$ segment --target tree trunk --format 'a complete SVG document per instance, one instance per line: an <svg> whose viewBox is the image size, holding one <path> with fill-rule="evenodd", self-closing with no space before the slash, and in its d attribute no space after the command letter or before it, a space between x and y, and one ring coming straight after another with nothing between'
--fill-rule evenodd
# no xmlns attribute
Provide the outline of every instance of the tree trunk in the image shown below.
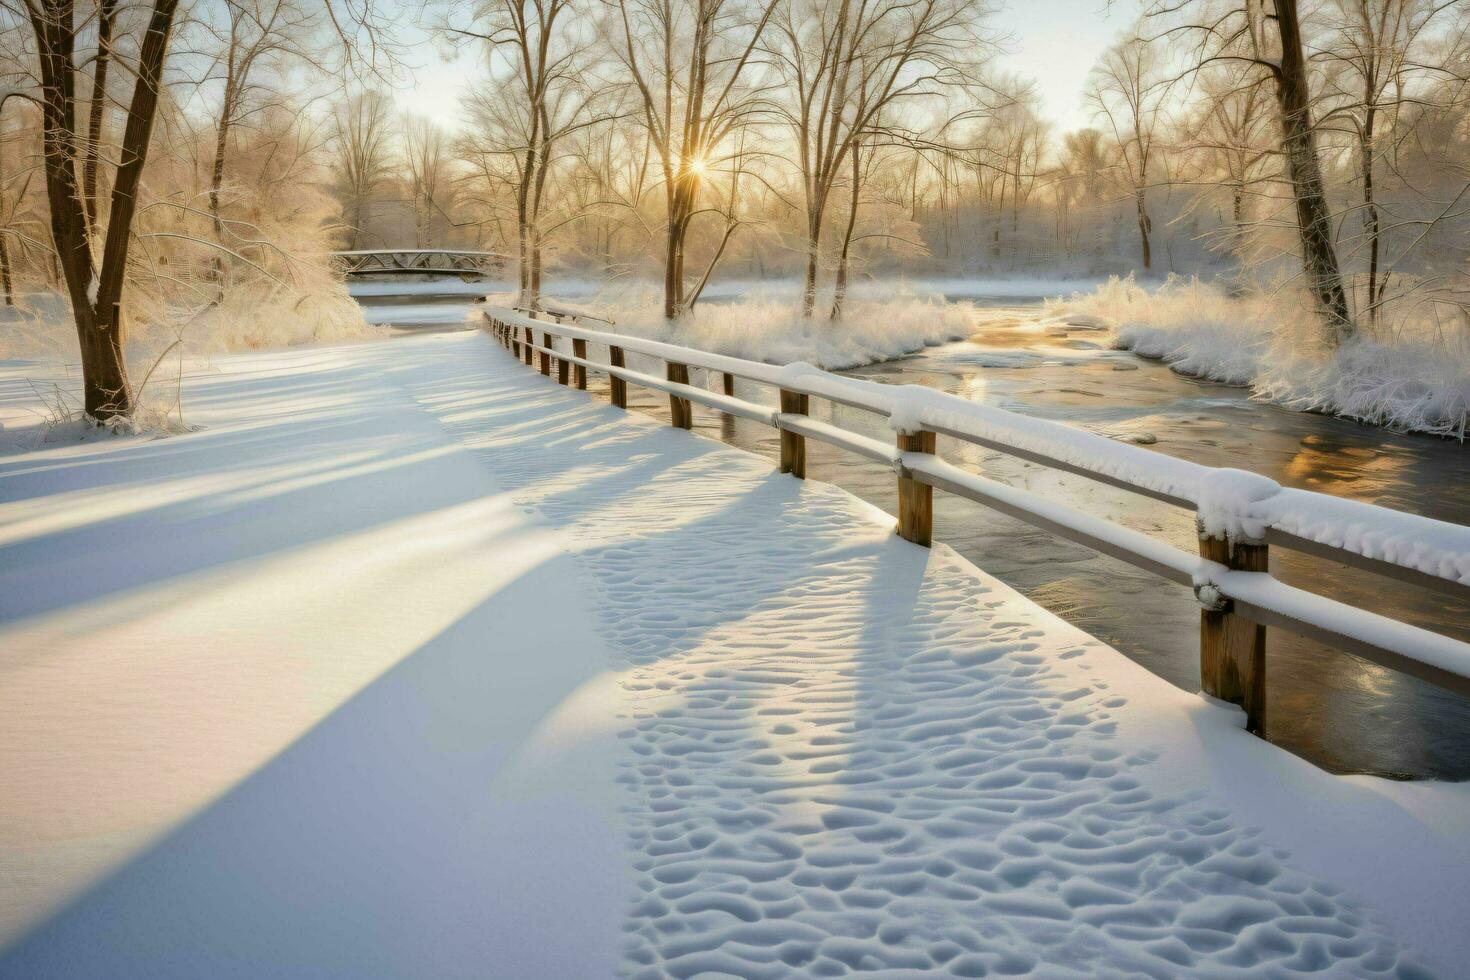
<svg viewBox="0 0 1470 980"><path fill-rule="evenodd" d="M531 234L530 251L530 270L528 288L529 292L528 303L533 309L539 309L541 304L542 268L542 245L539 236L533 227Z"/></svg>
<svg viewBox="0 0 1470 980"><path fill-rule="evenodd" d="M827 198L825 190L819 189L808 193L807 210L808 233L807 246L807 260L805 272L803 298L803 318L811 318L814 313L820 255L821 239Z"/></svg>
<svg viewBox="0 0 1470 980"><path fill-rule="evenodd" d="M94 265L76 160L75 34L70 4L49 4L31 14L36 37L42 93L43 155L54 254L72 306L81 359L85 413L98 421L130 414L133 402L119 343L98 324L93 297Z"/></svg>
<svg viewBox="0 0 1470 980"><path fill-rule="evenodd" d="M358 193L354 190L352 204L352 219L349 224L351 231L349 250L355 250L359 248L360 240L360 229L362 210L362 200Z"/></svg>
<svg viewBox="0 0 1470 980"><path fill-rule="evenodd" d="M1293 190L1305 272L1309 287L1328 324L1328 340L1334 347L1353 336L1355 329L1349 314L1332 232L1310 107L1310 93L1296 0L1275 0L1282 49L1280 70L1276 75L1283 152Z"/></svg>
<svg viewBox="0 0 1470 980"><path fill-rule="evenodd" d="M224 179L230 122L234 109L236 86L233 48L232 50L215 143L208 198L208 208L212 219L216 239L221 245L225 245L225 226L222 220L220 206L220 193ZM214 303L218 304L223 301L225 272L223 256L217 252L210 261L211 273L217 285Z"/></svg>
<svg viewBox="0 0 1470 980"><path fill-rule="evenodd" d="M161 81L177 0L156 0L138 58L138 71L125 128L113 190L102 263L95 284L91 343L99 371L95 384L86 383L87 413L100 420L116 416L130 416L134 408L133 394L128 383L123 350L125 340L121 303L138 194L158 107ZM82 342L85 377L88 340Z"/></svg>
<svg viewBox="0 0 1470 980"><path fill-rule="evenodd" d="M819 240L812 234L808 239L807 258L804 280L803 301L803 317L808 318L813 317L817 285Z"/></svg>
<svg viewBox="0 0 1470 980"><path fill-rule="evenodd" d="M1146 198L1146 190L1140 186L1135 192L1137 222L1140 238L1143 270L1147 271L1151 269L1151 244L1150 240L1151 228L1151 219L1147 213Z"/></svg>
<svg viewBox="0 0 1470 980"><path fill-rule="evenodd" d="M675 320L679 314L678 279L678 259L679 244L676 224L671 214L666 231L666 247L664 269L664 316L666 320Z"/></svg>
<svg viewBox="0 0 1470 980"><path fill-rule="evenodd" d="M14 306L11 260L8 241L3 228L0 228L0 291L3 291L5 306ZM0 187L4 187L5 181L4 160L3 153L0 153ZM3 199L0 199L0 206L3 206Z"/></svg>
<svg viewBox="0 0 1470 980"><path fill-rule="evenodd" d="M852 151L851 193L849 203L849 212L841 246L834 285L834 298L830 318L835 321L841 318L847 290L851 247L860 201L860 167L859 146L854 144Z"/></svg>
<svg viewBox="0 0 1470 980"><path fill-rule="evenodd" d="M14 302L10 255L8 243L4 234L0 232L0 287L3 291L5 305L13 306Z"/></svg>
<svg viewBox="0 0 1470 980"><path fill-rule="evenodd" d="M226 84L220 120L217 131L208 200L209 211L214 222L216 237L223 242L224 228L220 211L220 193L224 179L230 120L235 99L235 83L233 64Z"/></svg>
<svg viewBox="0 0 1470 980"><path fill-rule="evenodd" d="M90 234L96 235L100 218L98 213L96 187L97 183L97 168L107 96L106 88L111 56L110 44L116 13L117 0L100 0L98 11L98 48L93 73L93 85L89 110L87 137L83 152L83 203Z"/></svg>
<svg viewBox="0 0 1470 980"><path fill-rule="evenodd" d="M537 161L535 143L539 129L539 115L534 115L532 130L517 192L518 268L518 281L521 306L531 305L530 288L530 220L529 206Z"/></svg>
<svg viewBox="0 0 1470 980"><path fill-rule="evenodd" d="M1366 308L1370 327L1377 322L1378 281L1381 241L1381 219L1375 195L1372 148L1374 125L1374 113L1370 107L1365 122L1365 127L1360 143L1360 159L1364 230L1369 240L1369 255Z"/></svg>
<svg viewBox="0 0 1470 980"><path fill-rule="evenodd" d="M225 170L225 153L228 136L228 122L222 119L217 134L208 201L209 210L213 221L217 238L223 238L224 229L220 211L220 196Z"/></svg>
<svg viewBox="0 0 1470 980"><path fill-rule="evenodd" d="M530 296L530 254L529 229L524 220L519 220L518 225L518 281L519 303L523 306L529 306L531 301Z"/></svg>

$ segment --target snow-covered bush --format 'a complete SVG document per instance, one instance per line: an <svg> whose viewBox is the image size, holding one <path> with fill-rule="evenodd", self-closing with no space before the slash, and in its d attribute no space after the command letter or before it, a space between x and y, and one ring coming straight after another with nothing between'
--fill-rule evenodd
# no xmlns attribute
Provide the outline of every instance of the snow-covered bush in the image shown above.
<svg viewBox="0 0 1470 980"><path fill-rule="evenodd" d="M615 321L617 331L722 354L773 363L805 361L827 369L841 369L888 359L938 343L970 336L975 330L972 304L946 302L944 296L910 287L885 287L884 293L856 288L848 299L843 318L835 321L821 314L809 319L802 317L800 295L795 289L775 290L753 284L704 300L682 319L671 324L662 317L662 293L652 285L617 284L577 303L577 308ZM511 302L513 296L491 297L491 302ZM547 305L566 306L549 297Z"/></svg>
<svg viewBox="0 0 1470 980"><path fill-rule="evenodd" d="M213 140L172 132L167 152L151 156L133 234L123 304L129 377L142 396L139 416L153 429L171 427L161 419L177 401L176 380L186 360L233 351L364 338L375 335L328 259L340 208L321 188L315 144L300 119L283 108L262 118L234 147L218 225L208 211L207 161ZM15 306L0 306L0 359L39 361L37 379L70 378L79 359L77 334L66 293L43 261L17 266ZM52 422L65 422L66 413L58 410Z"/></svg>
<svg viewBox="0 0 1470 980"><path fill-rule="evenodd" d="M1374 335L1366 333L1334 350L1323 345L1320 324L1305 296L1293 288L1251 288L1234 295L1218 285L1176 277L1150 292L1129 278L1114 278L1094 291L1047 303L1047 315L1060 318L1091 317L1112 328L1115 346L1168 362L1179 373L1250 387L1256 397L1299 410L1320 411L1394 428L1464 438L1470 428L1470 334L1463 326L1448 331L1427 319L1433 311L1421 309L1388 310L1380 322L1393 325Z"/></svg>

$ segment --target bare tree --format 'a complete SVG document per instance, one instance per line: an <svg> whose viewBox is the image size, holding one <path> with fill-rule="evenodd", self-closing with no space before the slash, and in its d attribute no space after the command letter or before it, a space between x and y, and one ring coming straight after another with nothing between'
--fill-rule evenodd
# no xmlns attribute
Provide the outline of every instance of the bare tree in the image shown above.
<svg viewBox="0 0 1470 980"><path fill-rule="evenodd" d="M14 306L16 266L13 243L20 245L22 251L28 246L41 247L35 236L44 233L28 229L35 223L28 213L27 202L35 168L27 159L34 152L27 135L34 132L33 106L19 97L9 100L12 106L18 106L25 115L23 119L14 109L7 115L5 98L0 95L0 291L6 306Z"/></svg>
<svg viewBox="0 0 1470 980"><path fill-rule="evenodd" d="M1246 248L1248 227L1247 200L1269 173L1268 166L1275 157L1269 132L1273 120L1264 81L1259 74L1235 62L1221 64L1202 77L1203 107L1188 138L1202 158L1203 178L1228 190L1231 204L1228 241L1231 249L1239 256Z"/></svg>
<svg viewBox="0 0 1470 980"><path fill-rule="evenodd" d="M473 27L447 27L450 35L477 38L489 44L493 58L510 67L497 92L479 96L479 118L485 125L476 136L492 153L506 156L515 205L521 302L532 307L540 304L545 229L543 222L549 184L561 142L573 133L606 120L594 77L593 31L571 0L483 0L473 11Z"/></svg>
<svg viewBox="0 0 1470 980"><path fill-rule="evenodd" d="M220 199L226 176L228 152L233 131L255 115L278 103L278 89L261 77L269 70L281 71L291 64L305 64L321 57L319 49L314 52L310 46L318 33L318 18L293 0L225 0L222 24L205 24L220 52L208 76L221 85L208 199L209 212L214 221L217 235L223 237Z"/></svg>
<svg viewBox="0 0 1470 980"><path fill-rule="evenodd" d="M449 142L444 130L428 119L410 116L404 119L404 141L403 158L414 201L415 219L415 242L418 247L427 247L431 242L431 230L433 215L444 208L446 194L450 186L450 155Z"/></svg>
<svg viewBox="0 0 1470 980"><path fill-rule="evenodd" d="M1327 341L1334 345L1353 336L1356 330L1349 310L1332 229L1332 221L1318 146L1306 52L1298 0L1232 0L1221 12L1206 8L1205 19L1187 22L1164 33L1187 32L1201 36L1199 65L1231 61L1245 63L1266 74L1274 91L1284 175L1291 189L1305 277L1309 289L1327 323ZM1204 7L1198 0L1163 0L1151 10L1152 15L1173 16L1189 6Z"/></svg>
<svg viewBox="0 0 1470 980"><path fill-rule="evenodd" d="M1093 72L1090 82L1089 97L1097 113L1106 120L1117 145L1120 160L1134 200L1143 270L1152 268L1152 221L1148 206L1151 166L1169 84L1159 66L1157 52L1146 40L1134 36L1110 48Z"/></svg>
<svg viewBox="0 0 1470 980"><path fill-rule="evenodd" d="M1384 152L1384 133L1393 134L1401 112L1421 99L1410 90L1415 80L1440 73L1426 63L1429 53L1424 50L1436 18L1455 6L1435 0L1336 0L1337 27L1322 46L1318 57L1329 65L1327 102L1331 107L1318 123L1325 129L1344 124L1349 128L1356 151L1362 230L1367 252L1366 293L1360 311L1367 313L1370 324L1374 322L1387 285L1381 278L1383 214L1377 191L1376 171Z"/></svg>
<svg viewBox="0 0 1470 980"><path fill-rule="evenodd" d="M1060 158L1050 175L1050 185L1057 214L1057 236L1059 252L1069 256L1078 245L1079 231L1073 220L1074 211L1096 220L1103 201L1102 188L1105 176L1111 165L1101 132L1092 128L1086 128L1063 135Z"/></svg>
<svg viewBox="0 0 1470 980"><path fill-rule="evenodd" d="M861 180L862 167L852 168L849 158L864 139L874 138L877 119L900 115L889 110L972 80L968 65L985 43L977 28L989 9L979 0L915 0L895 5L865 0L791 0L776 18L770 47L788 82L791 99L782 111L797 145L797 159L802 185L807 234L803 313L813 315L824 222L835 184L847 173L849 181Z"/></svg>
<svg viewBox="0 0 1470 980"><path fill-rule="evenodd" d="M338 103L333 113L333 136L336 168L349 208L350 249L360 247L365 207L379 187L393 173L393 114L388 97L374 90L366 90L350 96Z"/></svg>
<svg viewBox="0 0 1470 980"><path fill-rule="evenodd" d="M664 316L672 321L687 309L686 242L692 221L700 212L701 192L710 170L729 161L719 155L729 139L768 106L762 91L748 84L747 73L778 0L614 0L611 46L638 94L639 113L662 174L665 195ZM712 266L699 279L707 282ZM717 252L711 262L717 263L722 252Z"/></svg>
<svg viewBox="0 0 1470 980"><path fill-rule="evenodd" d="M607 125L583 129L568 145L574 163L569 182L578 212L586 217L582 224L594 237L590 250L606 272L612 272L616 265L615 246L619 246L625 254L646 252L658 236L647 203L652 186L653 155L648 131L625 111L625 102L609 104ZM626 87L613 90L612 95L633 95Z"/></svg>

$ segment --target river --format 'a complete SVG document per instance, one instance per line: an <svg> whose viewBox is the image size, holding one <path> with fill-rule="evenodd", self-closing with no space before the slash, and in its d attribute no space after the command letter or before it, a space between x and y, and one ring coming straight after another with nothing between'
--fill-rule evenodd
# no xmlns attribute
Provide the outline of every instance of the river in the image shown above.
<svg viewBox="0 0 1470 980"><path fill-rule="evenodd" d="M1035 329L1040 298L980 298L974 337L844 373L886 383L924 384L962 397L1144 443L1157 451L1211 465L1250 469L1287 485L1343 496L1461 524L1470 523L1470 445L1433 438L1405 435L1330 417L1294 412L1254 401L1241 389L1181 377L1160 363L1106 348L1106 335L1078 328ZM1274 628L1268 635L1267 739L1327 769L1394 777L1470 778L1470 700ZM952 495L935 494L935 537L1029 597L1185 690L1198 690L1198 607L1190 591ZM1004 482L1020 485L1192 551L1196 546L1192 515L1165 504L940 437L940 455ZM1470 603L1276 547L1271 568L1284 581L1470 641ZM896 492L892 470L808 440L808 476L835 483L892 513ZM696 406L696 429L734 445L775 457L779 436L767 426L728 418ZM885 419L813 399L813 417L887 440L891 438ZM666 396L632 389L631 406L667 419ZM769 403L772 392L741 382L736 394ZM594 375L592 389L605 390L605 380Z"/></svg>

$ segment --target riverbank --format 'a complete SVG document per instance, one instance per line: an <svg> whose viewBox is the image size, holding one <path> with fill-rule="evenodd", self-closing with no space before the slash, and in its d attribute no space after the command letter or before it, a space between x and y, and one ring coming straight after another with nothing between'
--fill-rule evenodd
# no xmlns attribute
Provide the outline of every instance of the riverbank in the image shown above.
<svg viewBox="0 0 1470 980"><path fill-rule="evenodd" d="M1147 290L1130 279L1114 279L1096 289L1047 302L1047 314L1060 320L1085 323L1107 330L1116 346L1150 358L1163 360L1180 374L1250 388L1255 397L1298 411L1321 412L1392 429L1464 439L1470 426L1470 333L1463 322L1446 325L1407 324L1381 338L1368 333L1331 351L1322 349L1319 323L1310 310L1298 309L1290 292L1229 297L1220 288L1194 280L1176 279Z"/></svg>
<svg viewBox="0 0 1470 980"><path fill-rule="evenodd" d="M478 334L442 334L375 344L230 357L184 383L198 431L163 439L115 439L0 458L0 644L6 651L0 743L3 817L7 935L25 937L0 957L3 976L336 974L578 976L719 970L744 976L847 971L1259 973L1331 969L1340 974L1451 973L1470 953L1460 922L1470 902L1470 797L1465 786L1333 777L1239 730L1236 715L1178 690L1039 608L944 547L925 552L893 537L889 517L831 486L777 475L769 462L554 386ZM5 418L22 416L26 388L0 384Z"/></svg>

